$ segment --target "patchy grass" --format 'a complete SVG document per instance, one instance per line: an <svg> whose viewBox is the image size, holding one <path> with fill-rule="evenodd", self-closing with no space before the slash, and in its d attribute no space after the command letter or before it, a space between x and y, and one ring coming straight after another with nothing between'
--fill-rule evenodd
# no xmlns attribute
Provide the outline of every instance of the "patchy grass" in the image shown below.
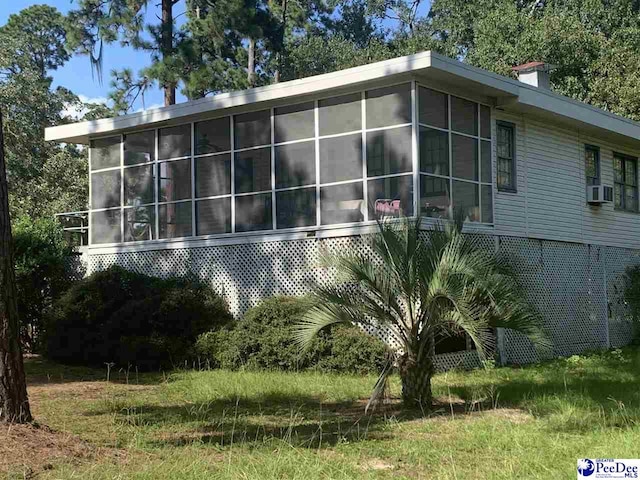
<svg viewBox="0 0 640 480"><path fill-rule="evenodd" d="M33 358L27 360L32 407L39 422L50 427L54 455L44 450L29 461L13 456L13 461L0 463L0 472L49 479L96 479L119 478L150 479L268 479L435 478L440 479L575 478L577 457L636 458L640 441L640 350L617 351L577 357L524 368L500 368L469 372L452 372L436 376L434 389L439 401L438 410L426 418L420 412L403 410L395 399L371 416L364 416L364 405L375 377L300 373L203 371L137 375L133 372L112 371L106 383L106 371L64 367ZM20 449L21 436L14 435L4 443ZM391 395L399 395L399 382L395 378Z"/></svg>

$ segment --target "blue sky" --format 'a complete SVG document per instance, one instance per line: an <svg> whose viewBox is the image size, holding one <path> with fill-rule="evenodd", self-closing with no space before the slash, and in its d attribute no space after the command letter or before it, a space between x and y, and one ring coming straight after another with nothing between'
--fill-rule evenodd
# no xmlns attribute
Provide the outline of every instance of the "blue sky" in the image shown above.
<svg viewBox="0 0 640 480"><path fill-rule="evenodd" d="M52 73L55 86L59 85L64 86L80 96L83 101L106 101L107 96L110 89L110 72L114 69L120 70L126 67L136 72L142 67L148 65L150 61L149 54L120 46L116 43L104 47L103 77L101 83L97 77L93 77L89 58L85 56L75 56L60 69ZM0 0L0 25L5 23L10 15L32 5L44 3L55 7L64 14L77 5L74 0L44 0L39 2L31 0ZM154 88L145 93L144 107L149 108L163 104L163 98L161 90ZM156 2L150 2L150 7L147 13L148 23L157 23L156 13L159 8L154 6ZM184 1L180 1L176 6L174 16L176 17L185 10ZM430 2L424 0L420 10L422 15L427 12ZM139 110L144 105L139 101L134 108ZM178 102L184 101L183 97L178 93Z"/></svg>

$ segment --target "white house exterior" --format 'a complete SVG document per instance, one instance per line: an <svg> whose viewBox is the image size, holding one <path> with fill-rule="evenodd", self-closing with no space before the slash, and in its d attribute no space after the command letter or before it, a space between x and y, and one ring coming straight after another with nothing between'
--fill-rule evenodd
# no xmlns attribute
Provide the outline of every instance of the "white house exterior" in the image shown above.
<svg viewBox="0 0 640 480"><path fill-rule="evenodd" d="M558 355L627 344L632 337L622 298L622 275L626 267L640 262L640 212L638 206L639 124L538 87L475 68L429 51L360 67L113 118L48 128L45 139L90 144L91 197L89 223L88 271L94 271L115 264L157 276L195 272L223 291L234 313L240 313L270 294L305 294L309 281L325 279L329 273L316 265L322 249L366 248L366 234L375 230L375 216L423 215L426 229L434 218L450 218L454 208L465 210L468 233L476 235L483 246L517 258L518 273L530 297L544 315ZM502 361L522 363L536 359L532 348L520 336L498 333ZM613 186L613 202L587 203L587 185ZM471 355L460 353L441 356L442 366L455 366Z"/></svg>

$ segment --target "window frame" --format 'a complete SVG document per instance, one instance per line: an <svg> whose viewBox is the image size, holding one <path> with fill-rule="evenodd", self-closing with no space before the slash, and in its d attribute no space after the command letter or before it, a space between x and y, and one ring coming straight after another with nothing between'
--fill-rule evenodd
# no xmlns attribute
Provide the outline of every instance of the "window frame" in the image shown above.
<svg viewBox="0 0 640 480"><path fill-rule="evenodd" d="M116 135L108 134L92 137L91 141L114 137L120 138L120 161L118 166L89 171L90 176L108 170L118 170L124 180L124 169L152 165L153 189L153 202L137 205L125 205L124 181L121 181L120 207L91 209L90 212L105 210L119 210L120 220L120 241L112 244L95 244L90 240L89 244L103 248L119 245L135 246L154 245L184 240L202 240L229 237L241 237L263 234L282 234L320 230L372 226L376 220L372 217L380 214L378 210L371 211L368 201L372 194L369 187L377 180L399 178L385 183L400 183L413 189L412 193L405 192L406 188L399 192L391 191L392 195L405 193L403 211L412 216L420 215L420 187L422 175L419 164L420 147L419 92L420 87L428 88L443 94L447 105L448 129L443 129L424 124L428 128L447 132L451 152L451 98L454 94L421 84L416 80L402 79L365 88L344 89L336 95L314 96L312 100L283 100L267 108L256 105L252 108L229 114L215 114L183 123L174 123L153 128L146 126ZM359 143L361 152L362 175L352 179L323 182L321 178L321 145L323 141L350 135ZM275 147L313 141L315 152L315 181L295 186L278 188L275 182ZM367 158L370 138L374 133L409 128L406 149L409 156L409 171L390 169L396 173L373 172L381 175L369 175ZM236 154L250 150L269 147L271 154L271 188L267 191L241 193L236 191ZM316 188L316 214L315 223L309 226L278 228L277 193L290 190ZM410 92L409 100L400 96L403 107L409 108L410 122L367 128L367 103L376 100L368 94L383 90L391 90L397 86L406 86ZM320 135L320 105L323 100L337 100L344 96L359 97L360 129ZM274 126L276 108L291 107L306 103L313 103L314 128L313 137L284 141L276 143ZM196 159L212 158L225 155L230 156L230 193L200 197L196 195ZM272 227L267 230L236 231L236 198L251 195L260 195L270 192L272 196ZM161 201L159 185L159 165L181 160L190 161L191 197L178 200ZM330 223L329 219L323 219L322 195L324 187L350 186L358 184L361 196L348 202L360 202L360 216L347 208L342 219L349 220L343 223ZM271 138L268 144L236 148L236 116L269 110L271 125ZM229 198L231 207L231 232L198 235L198 201ZM196 124L224 118L229 121L230 150L196 154ZM160 238L161 206L173 204L191 204L191 235L184 237ZM146 131L153 131L155 140L153 162L124 165L124 136ZM148 206L155 209L153 239L125 242L127 210ZM159 158L161 129L183 127L190 132L190 155L171 158ZM472 102L476 105L477 136L467 135L476 139L478 148L478 181L468 181L476 185L481 193L485 183L496 191L492 184L482 181L482 144L494 142L482 129L480 113L484 107L491 108L477 100L456 95L462 99ZM494 225L482 222L482 192L478 198L479 211L478 221L472 225ZM449 168L451 173L451 153L449 151ZM449 175L448 180L451 187L453 180Z"/></svg>
<svg viewBox="0 0 640 480"><path fill-rule="evenodd" d="M515 124L511 122L500 120L496 120L495 158L496 180L495 184L498 192L505 193L517 193L517 149L516 145L517 133L517 128ZM511 185L500 184L499 180L499 169L501 157L498 155L499 129L502 128L510 130L511 134L511 158L509 160L511 164Z"/></svg>
<svg viewBox="0 0 640 480"><path fill-rule="evenodd" d="M613 177L614 191L614 210L631 213L640 213L638 175L638 158L633 156L614 151L612 157L613 167L614 173ZM633 209L627 208L626 203L627 196L626 193L627 187L633 187L635 190L635 208ZM627 162L631 162L634 164L635 174L635 183L631 184L627 182ZM615 174L615 161L619 159L622 163L622 168L623 182L616 181ZM622 191L621 197L622 201L622 206L616 206L615 203L616 198L615 193L615 185L622 185Z"/></svg>
<svg viewBox="0 0 640 480"><path fill-rule="evenodd" d="M601 184L601 164L600 147L590 144L584 144L584 155L585 181L587 186L595 186ZM592 177L587 175L587 169L586 165L587 159L587 152L593 152L595 155L595 162L596 176ZM590 177L594 179L594 183L590 184L589 181Z"/></svg>

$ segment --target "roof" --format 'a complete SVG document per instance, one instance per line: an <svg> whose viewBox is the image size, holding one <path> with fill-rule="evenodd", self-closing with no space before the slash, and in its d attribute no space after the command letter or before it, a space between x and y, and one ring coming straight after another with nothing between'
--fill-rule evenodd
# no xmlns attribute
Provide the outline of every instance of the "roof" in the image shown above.
<svg viewBox="0 0 640 480"><path fill-rule="evenodd" d="M475 67L430 51L420 53L333 72L246 90L230 92L170 106L147 110L117 117L63 125L47 128L45 132L45 140L73 143L88 143L90 136L105 135L140 128L191 121L218 111L242 111L258 104L272 105L283 100L323 94L337 94L343 90L360 86L369 86L394 78L399 80L414 78L423 79L452 86L494 99L495 105L503 110L532 114L611 136L613 140L640 142L640 124L562 95Z"/></svg>

